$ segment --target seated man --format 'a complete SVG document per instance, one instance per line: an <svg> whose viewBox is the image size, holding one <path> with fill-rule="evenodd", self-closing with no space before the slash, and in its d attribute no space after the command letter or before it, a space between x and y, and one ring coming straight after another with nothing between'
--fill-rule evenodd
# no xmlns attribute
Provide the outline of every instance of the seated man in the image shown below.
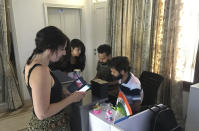
<svg viewBox="0 0 199 131"><path fill-rule="evenodd" d="M128 58L123 56L118 56L118 57L111 58L113 59L109 62L109 65L112 75L118 78L119 79L120 89L124 94L125 95L128 102L131 107L134 114L138 112L139 112L142 100L143 92L141 88L141 85L139 79L133 75L134 74L130 72L130 68Z"/></svg>
<svg viewBox="0 0 199 131"><path fill-rule="evenodd" d="M110 45L104 44L100 45L97 49L98 53L98 57L99 61L98 59L97 69L97 73L95 79L101 79L107 81L108 83L109 88L108 89L108 95L109 99L111 102L111 103L115 104L119 88L118 85L118 80L115 79L111 74L110 68L109 68L108 64L112 57L112 53Z"/></svg>

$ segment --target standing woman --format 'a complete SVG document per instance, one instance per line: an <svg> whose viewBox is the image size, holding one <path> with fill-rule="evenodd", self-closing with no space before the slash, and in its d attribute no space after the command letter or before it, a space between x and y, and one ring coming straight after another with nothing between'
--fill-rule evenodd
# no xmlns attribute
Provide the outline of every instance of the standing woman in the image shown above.
<svg viewBox="0 0 199 131"><path fill-rule="evenodd" d="M51 69L52 70L62 70L60 71L67 73L72 72L75 70L73 69L78 69L82 71L84 70L85 66L86 57L85 54L85 48L84 44L81 40L77 39L73 39L67 47L66 50L66 55L61 58L58 62L51 63L49 66Z"/></svg>
<svg viewBox="0 0 199 131"><path fill-rule="evenodd" d="M67 121L67 116L64 111L64 108L71 104L71 103L80 101L84 97L85 93L81 92L75 92L69 96L63 99L63 94L62 87L60 83L52 73L48 66L49 66L49 62L55 62L59 60L62 56L66 54L65 48L67 47L69 40L66 35L62 33L62 31L57 28L53 26L49 26L44 28L37 32L35 40L36 46L32 54L27 61L24 71L25 80L28 90L33 101L33 114L31 119L29 123L29 130L39 130L46 131L50 130L57 131L66 131L70 130L69 121Z"/></svg>

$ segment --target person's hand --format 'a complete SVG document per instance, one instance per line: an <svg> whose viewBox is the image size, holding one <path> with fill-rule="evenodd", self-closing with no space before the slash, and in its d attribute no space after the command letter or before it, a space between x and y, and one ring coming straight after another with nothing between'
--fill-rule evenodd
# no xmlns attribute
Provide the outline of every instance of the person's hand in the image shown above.
<svg viewBox="0 0 199 131"><path fill-rule="evenodd" d="M78 91L76 91L70 95L72 102L78 102L84 97L86 93L84 92Z"/></svg>

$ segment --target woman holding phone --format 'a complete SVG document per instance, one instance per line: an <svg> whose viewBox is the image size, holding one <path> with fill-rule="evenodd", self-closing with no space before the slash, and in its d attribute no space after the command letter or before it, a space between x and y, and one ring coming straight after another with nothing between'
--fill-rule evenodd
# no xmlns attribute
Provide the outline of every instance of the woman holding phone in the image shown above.
<svg viewBox="0 0 199 131"><path fill-rule="evenodd" d="M74 102L78 102L85 96L85 92L79 92L77 91L65 98L63 96L63 92L61 84L53 74L49 68L49 63L58 61L62 56L66 54L66 50L65 49L68 45L69 41L68 37L60 30L53 26L49 26L44 28L37 32L35 40L36 47L33 52L31 56L29 57L25 66L24 71L25 82L33 102L33 111L31 120L29 121L29 125L28 129L31 131L39 130L46 131L50 130L55 131L69 131L70 129L68 118L67 114L66 114L64 109L69 105Z"/></svg>

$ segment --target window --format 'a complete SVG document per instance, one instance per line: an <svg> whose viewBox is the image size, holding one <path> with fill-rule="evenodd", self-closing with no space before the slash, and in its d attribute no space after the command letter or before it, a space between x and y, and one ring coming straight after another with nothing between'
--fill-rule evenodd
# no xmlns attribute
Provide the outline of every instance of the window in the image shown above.
<svg viewBox="0 0 199 131"><path fill-rule="evenodd" d="M183 4L183 9L180 15L180 29L178 47L178 52L176 68L176 80L182 80L190 82L193 82L195 66L196 55L198 46L199 34L199 11L198 4L199 6L199 1L191 0L182 0Z"/></svg>

